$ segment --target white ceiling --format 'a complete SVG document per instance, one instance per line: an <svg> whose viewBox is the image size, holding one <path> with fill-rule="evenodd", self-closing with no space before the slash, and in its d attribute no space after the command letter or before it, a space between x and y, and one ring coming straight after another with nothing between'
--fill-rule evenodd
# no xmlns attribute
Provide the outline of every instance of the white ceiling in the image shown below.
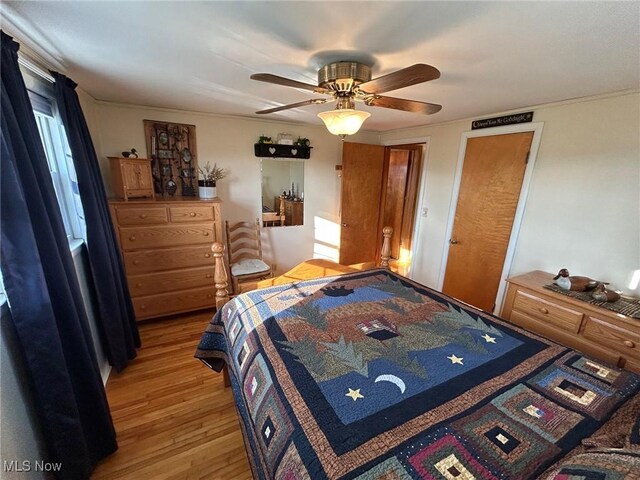
<svg viewBox="0 0 640 480"><path fill-rule="evenodd" d="M227 114L251 116L258 110L312 98L311 92L253 81L248 76L258 72L272 73L315 84L317 68L330 61L355 59L373 62L374 77L417 63L432 64L442 72L441 79L391 92L387 95L443 104L443 111L431 116L361 106L373 114L364 127L370 130L386 130L483 115L566 99L640 88L640 1L627 2L165 2L6 2L2 2L3 26L99 100ZM267 118L308 123L321 123L315 114L331 108L316 105L272 114Z"/></svg>

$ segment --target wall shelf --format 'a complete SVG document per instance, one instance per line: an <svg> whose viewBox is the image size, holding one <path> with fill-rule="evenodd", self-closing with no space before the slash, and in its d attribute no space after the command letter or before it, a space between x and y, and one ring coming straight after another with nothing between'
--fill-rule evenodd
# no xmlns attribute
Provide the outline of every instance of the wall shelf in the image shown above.
<svg viewBox="0 0 640 480"><path fill-rule="evenodd" d="M308 147L292 145L273 144L261 143L256 143L254 146L254 152L256 157L275 158L287 158L310 159L310 152L312 147Z"/></svg>

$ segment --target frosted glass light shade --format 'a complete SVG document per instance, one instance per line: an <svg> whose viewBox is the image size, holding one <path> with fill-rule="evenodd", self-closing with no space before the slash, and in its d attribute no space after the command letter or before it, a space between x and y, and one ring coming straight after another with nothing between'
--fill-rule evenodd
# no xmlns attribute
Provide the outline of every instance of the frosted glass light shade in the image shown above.
<svg viewBox="0 0 640 480"><path fill-rule="evenodd" d="M370 113L363 111L357 111L353 109L341 109L318 113L318 117L322 119L330 133L343 136L346 135L353 135L360 129L363 123L370 115Z"/></svg>

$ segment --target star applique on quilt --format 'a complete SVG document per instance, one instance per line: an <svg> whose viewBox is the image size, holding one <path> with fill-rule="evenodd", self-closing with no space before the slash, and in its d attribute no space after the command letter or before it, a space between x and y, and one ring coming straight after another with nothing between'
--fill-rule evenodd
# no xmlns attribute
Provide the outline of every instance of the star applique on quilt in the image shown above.
<svg viewBox="0 0 640 480"><path fill-rule="evenodd" d="M458 357L454 354L450 355L452 356L447 357L450 361L451 359L452 364L457 364L464 365L462 357Z"/></svg>
<svg viewBox="0 0 640 480"><path fill-rule="evenodd" d="M350 397L355 401L359 398L364 398L364 396L360 393L360 389L352 390L354 389L348 388L349 392L344 395Z"/></svg>
<svg viewBox="0 0 640 480"><path fill-rule="evenodd" d="M481 337L488 343L496 343L496 338L491 336L487 334L486 334Z"/></svg>

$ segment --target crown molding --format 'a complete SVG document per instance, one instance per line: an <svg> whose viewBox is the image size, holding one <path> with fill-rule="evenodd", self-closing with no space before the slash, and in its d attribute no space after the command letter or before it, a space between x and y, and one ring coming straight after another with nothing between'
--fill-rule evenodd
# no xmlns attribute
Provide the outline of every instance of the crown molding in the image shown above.
<svg viewBox="0 0 640 480"><path fill-rule="evenodd" d="M51 70L66 73L65 63L61 60L62 56L55 47L39 29L16 14L10 2L3 2L2 30L6 33L11 36L20 44L19 55L26 57L29 61L45 71ZM56 55L51 52L58 52Z"/></svg>

